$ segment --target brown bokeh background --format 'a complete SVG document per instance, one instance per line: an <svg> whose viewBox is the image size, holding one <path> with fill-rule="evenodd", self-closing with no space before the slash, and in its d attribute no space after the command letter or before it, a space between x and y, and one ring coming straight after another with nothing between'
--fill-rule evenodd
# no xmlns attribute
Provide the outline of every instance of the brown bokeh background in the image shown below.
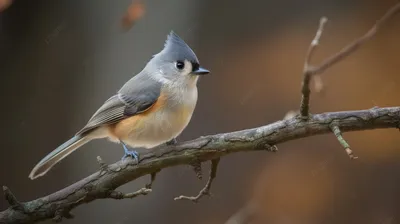
<svg viewBox="0 0 400 224"><path fill-rule="evenodd" d="M281 119L289 111L299 107L301 75L305 53L314 35L321 15L329 19L314 61L316 63L364 33L396 0L286 0L257 0L145 1L146 13L130 30L121 31L120 20L132 1L80 0L40 0L16 1L0 14L0 85L2 108L0 112L2 118L0 160L0 184L9 186L21 201L31 200L58 190L98 170L97 154L110 163L118 160L122 154L120 146L101 140L90 143L55 167L48 175L34 181L29 180L27 176L36 162L80 129L96 109L127 80L142 68L151 55L159 51L169 30L174 30L192 46L204 66L212 71L212 75L202 78L199 84L199 102L191 123L178 140L183 141L205 135L259 126ZM333 135L317 136L281 144L277 154L263 152L241 153L223 158L212 191L214 197L195 204L185 201L173 201L173 197L182 194L196 194L205 182L197 180L190 167L175 167L161 171L150 195L131 200L99 200L72 210L76 218L64 223L155 223L182 224L223 223L250 200L254 201L259 211L253 223L374 223L383 224L400 223L400 136L398 130L374 130L344 134L359 159L351 162ZM311 108L313 113L400 105L400 62L400 15L384 27L375 38L350 57L325 73L322 78L325 86L323 94L312 93ZM145 177L121 187L122 191L133 191L143 186L150 177ZM0 199L0 209L6 209L7 203Z"/></svg>

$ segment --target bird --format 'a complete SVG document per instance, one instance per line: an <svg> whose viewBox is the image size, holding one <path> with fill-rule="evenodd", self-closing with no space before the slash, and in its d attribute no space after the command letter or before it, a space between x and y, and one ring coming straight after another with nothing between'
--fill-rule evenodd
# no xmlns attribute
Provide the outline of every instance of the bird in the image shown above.
<svg viewBox="0 0 400 224"><path fill-rule="evenodd" d="M106 138L113 142L121 144L124 150L123 160L129 157L139 162L139 154L134 148L151 148L165 143L169 145L176 143L176 139L188 125L195 109L198 97L197 83L200 76L208 74L211 72L200 66L200 62L194 52L183 39L178 36L174 31L170 31L165 42L162 50L151 58L140 72L129 80L118 90L116 94L107 99L99 109L94 113L85 126L70 139L51 152L36 164L28 176L32 180L44 175L55 165L79 148L92 140Z"/></svg>

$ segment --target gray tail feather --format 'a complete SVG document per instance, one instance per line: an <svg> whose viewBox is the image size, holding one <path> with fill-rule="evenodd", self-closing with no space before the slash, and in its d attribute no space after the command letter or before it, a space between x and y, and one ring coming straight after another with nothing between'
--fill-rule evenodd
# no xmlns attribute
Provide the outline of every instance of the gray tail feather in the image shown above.
<svg viewBox="0 0 400 224"><path fill-rule="evenodd" d="M86 137L79 136L75 136L54 150L41 160L33 169L29 175L29 178L32 179L32 180L44 175L56 164L70 154L81 146L85 144L90 141L90 139Z"/></svg>

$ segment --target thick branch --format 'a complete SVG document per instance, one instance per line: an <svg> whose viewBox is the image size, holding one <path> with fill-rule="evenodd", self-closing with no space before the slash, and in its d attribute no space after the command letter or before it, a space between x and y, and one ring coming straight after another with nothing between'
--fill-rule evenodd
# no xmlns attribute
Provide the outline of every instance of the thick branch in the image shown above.
<svg viewBox="0 0 400 224"><path fill-rule="evenodd" d="M400 107L391 107L357 111L350 111L327 113L312 115L309 120L305 121L295 118L279 121L262 127L234 132L202 137L197 139L172 146L163 146L156 149L151 153L143 155L138 165L132 160L125 160L109 165L107 169L103 169L72 185L52 194L29 202L21 203L24 209L15 209L11 207L4 211L0 212L0 223L29 223L52 218L60 214L67 214L73 208L97 199L108 198L110 192L121 186L142 176L154 173L164 168L178 165L189 164L195 160L202 162L215 159L232 153L248 151L266 150L266 146L315 135L331 133L330 124L335 123L342 132L384 128L398 128L400 124Z"/></svg>

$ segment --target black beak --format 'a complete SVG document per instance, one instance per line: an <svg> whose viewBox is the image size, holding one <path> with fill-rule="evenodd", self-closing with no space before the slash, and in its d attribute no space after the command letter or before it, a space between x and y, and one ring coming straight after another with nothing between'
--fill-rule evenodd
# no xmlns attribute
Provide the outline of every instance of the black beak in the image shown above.
<svg viewBox="0 0 400 224"><path fill-rule="evenodd" d="M204 68L200 67L197 68L197 69L191 72L192 74L199 75L205 75L210 73L210 71Z"/></svg>

